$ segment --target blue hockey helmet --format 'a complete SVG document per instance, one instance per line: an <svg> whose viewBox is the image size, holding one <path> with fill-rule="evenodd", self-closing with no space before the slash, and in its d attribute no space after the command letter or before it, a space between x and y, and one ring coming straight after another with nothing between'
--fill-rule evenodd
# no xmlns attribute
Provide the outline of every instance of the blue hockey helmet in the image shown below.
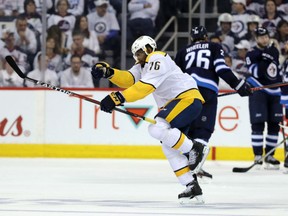
<svg viewBox="0 0 288 216"><path fill-rule="evenodd" d="M195 27L191 29L191 33L190 33L192 41L194 42L199 40L203 40L207 38L208 36L208 34L206 28L203 26L199 26Z"/></svg>

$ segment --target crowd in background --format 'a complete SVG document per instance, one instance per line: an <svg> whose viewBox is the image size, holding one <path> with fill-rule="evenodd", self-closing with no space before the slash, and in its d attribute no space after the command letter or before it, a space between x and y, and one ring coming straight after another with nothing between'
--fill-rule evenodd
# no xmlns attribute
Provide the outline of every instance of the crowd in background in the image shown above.
<svg viewBox="0 0 288 216"><path fill-rule="evenodd" d="M120 68L122 0L46 0L47 17L44 23L42 19L43 0L2 0L0 6L0 21L8 17L14 17L10 25L3 24L0 28L0 70L0 86L32 87L30 83L26 83L14 73L5 61L5 56L12 55L22 71L32 78L39 79L45 77L43 81L63 87L99 87L99 83L93 82L90 73L90 67L97 62L107 58L107 50L112 51L111 66ZM280 62L284 69L288 51L288 0L229 0L229 9L220 7L218 11L223 11L218 18L217 26L210 35L210 40L221 44L225 53L227 63L238 76L246 76L245 57L246 53L256 45L255 40L254 29L260 26L267 28L274 43L281 53ZM129 0L127 7L128 16L127 23L127 54L134 40L141 35L146 35L154 37L164 24L172 15L176 15L182 12L187 12L188 0ZM46 45L45 64L41 66L41 52L42 40ZM42 24L46 24L47 31L43 41Z"/></svg>

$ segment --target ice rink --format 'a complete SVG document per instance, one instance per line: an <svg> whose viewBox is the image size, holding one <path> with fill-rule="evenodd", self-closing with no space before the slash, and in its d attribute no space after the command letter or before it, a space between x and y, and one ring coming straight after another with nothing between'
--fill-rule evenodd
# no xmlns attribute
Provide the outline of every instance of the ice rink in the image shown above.
<svg viewBox="0 0 288 216"><path fill-rule="evenodd" d="M166 160L90 159L36 159L0 158L0 216L81 216L91 215L95 216L122 215L129 216L136 215L177 216L181 215L220 216L264 216L268 215L279 216L288 216L288 174L283 174L283 163L281 163L281 169L277 171L258 170L252 169L246 173L235 173L231 171L234 166L241 167L251 166L252 162L230 162L206 161L204 166L205 170L213 174L213 180L209 183L199 180L204 194L205 204L199 205L182 206L178 203L177 194L186 189L178 183Z"/></svg>

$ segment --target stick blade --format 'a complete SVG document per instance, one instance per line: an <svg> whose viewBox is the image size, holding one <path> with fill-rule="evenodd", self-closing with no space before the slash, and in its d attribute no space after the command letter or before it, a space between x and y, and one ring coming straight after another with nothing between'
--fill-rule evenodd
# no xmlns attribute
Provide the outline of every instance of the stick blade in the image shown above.
<svg viewBox="0 0 288 216"><path fill-rule="evenodd" d="M235 167L232 169L232 172L238 173L242 173L247 172L250 168L251 167L247 168L243 168Z"/></svg>
<svg viewBox="0 0 288 216"><path fill-rule="evenodd" d="M18 66L13 57L9 55L5 57L5 58L7 62L20 77L24 79L25 77L26 79L26 76L21 70Z"/></svg>

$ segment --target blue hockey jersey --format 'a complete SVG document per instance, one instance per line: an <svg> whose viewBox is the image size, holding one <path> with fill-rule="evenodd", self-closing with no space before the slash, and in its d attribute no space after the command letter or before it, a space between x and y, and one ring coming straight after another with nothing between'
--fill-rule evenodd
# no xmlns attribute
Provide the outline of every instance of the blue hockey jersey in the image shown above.
<svg viewBox="0 0 288 216"><path fill-rule="evenodd" d="M224 58L224 52L221 46L217 43L207 42L202 41L200 42L193 43L178 51L175 60L176 64L181 68L183 72L190 74L196 81L198 86L210 89L218 93L218 90L219 76L233 88L235 88L239 82L238 78L234 75L230 68L226 64Z"/></svg>

